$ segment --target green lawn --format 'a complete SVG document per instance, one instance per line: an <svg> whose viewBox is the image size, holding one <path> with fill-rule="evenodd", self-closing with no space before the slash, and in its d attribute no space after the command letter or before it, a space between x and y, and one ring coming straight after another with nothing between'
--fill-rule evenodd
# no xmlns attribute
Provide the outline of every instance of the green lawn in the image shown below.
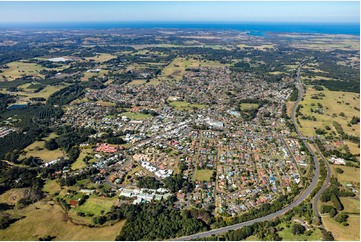
<svg viewBox="0 0 361 242"><path fill-rule="evenodd" d="M204 169L206 170L196 170L195 173L195 180L204 181L210 181L211 178L214 171L215 170L208 170Z"/></svg>
<svg viewBox="0 0 361 242"><path fill-rule="evenodd" d="M170 105L176 109L179 110L189 110L193 108L203 109L207 107L207 105L199 104L191 104L187 102L183 101L174 101L170 102Z"/></svg>
<svg viewBox="0 0 361 242"><path fill-rule="evenodd" d="M354 182L355 183L359 183L360 181L360 168L348 167L340 165L332 165L331 163L330 168L331 166L332 175L335 176L342 185L346 185L346 184ZM336 168L341 168L344 172L341 174L340 174L336 172Z"/></svg>
<svg viewBox="0 0 361 242"><path fill-rule="evenodd" d="M35 241L48 236L56 236L55 240L62 241L91 241L89 240L98 241L102 240L105 241L113 241L121 230L126 220L119 221L112 226L107 226L99 228L96 227L92 228L87 226L77 225L72 223L59 205L56 204L52 206L48 203L44 204L44 200L39 202L32 204L25 208L17 211L21 215L25 216L25 218L19 220L0 232L0 240L5 241L24 241L26 240Z"/></svg>
<svg viewBox="0 0 361 242"><path fill-rule="evenodd" d="M137 112L125 112L120 114L122 115L120 116L125 116L132 120L143 120L148 119L152 117L150 114L145 114Z"/></svg>
<svg viewBox="0 0 361 242"><path fill-rule="evenodd" d="M44 185L43 191L46 192L48 192L50 194L56 194L54 193L60 192L61 188L59 184L58 184L56 180L47 180L45 184Z"/></svg>
<svg viewBox="0 0 361 242"><path fill-rule="evenodd" d="M333 237L334 235L335 240L342 241L352 240L353 241L359 241L360 239L360 219L359 215L350 215L350 216L347 220L349 226L344 226L341 224L337 223L334 219L327 216L322 218L325 229L332 231Z"/></svg>
<svg viewBox="0 0 361 242"><path fill-rule="evenodd" d="M360 202L359 198L345 197L340 197L341 203L343 204L344 208L343 212L356 213L360 214Z"/></svg>
<svg viewBox="0 0 361 242"><path fill-rule="evenodd" d="M108 211L110 211L111 206L115 203L117 199L116 197L112 198L109 198L92 196L87 199L87 200L84 204L80 206L75 208L76 212L91 213L95 215L93 216L97 216L101 215L101 211L103 210L105 215Z"/></svg>
<svg viewBox="0 0 361 242"><path fill-rule="evenodd" d="M308 236L304 234L298 235L294 235L292 232L292 224L288 229L285 224L281 224L279 227L285 228L282 231L278 232L279 236L283 238L283 240L288 241L318 241L322 240L322 234L320 230L316 228L310 236Z"/></svg>
<svg viewBox="0 0 361 242"><path fill-rule="evenodd" d="M245 110L254 109L259 107L259 105L255 103L242 103L241 105L240 103L240 108L241 110Z"/></svg>
<svg viewBox="0 0 361 242"><path fill-rule="evenodd" d="M91 156L93 157L93 150L91 149L82 149L80 154L76 161L71 165L71 168L75 170L76 169L81 169L85 167L86 165L84 161L82 160L87 156ZM87 162L92 163L95 159L93 158Z"/></svg>

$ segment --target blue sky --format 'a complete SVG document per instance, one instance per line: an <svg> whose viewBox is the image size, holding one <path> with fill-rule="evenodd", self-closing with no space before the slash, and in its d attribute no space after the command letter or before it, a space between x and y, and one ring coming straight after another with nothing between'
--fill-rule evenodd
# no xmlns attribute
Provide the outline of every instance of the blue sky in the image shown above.
<svg viewBox="0 0 361 242"><path fill-rule="evenodd" d="M360 16L360 7L358 1L348 2L326 2L321 2L0 2L1 15L0 16L0 22L4 23L21 22L109 22L159 21L160 22L175 21L216 21L235 22L239 21L256 22L334 22L359 22Z"/></svg>

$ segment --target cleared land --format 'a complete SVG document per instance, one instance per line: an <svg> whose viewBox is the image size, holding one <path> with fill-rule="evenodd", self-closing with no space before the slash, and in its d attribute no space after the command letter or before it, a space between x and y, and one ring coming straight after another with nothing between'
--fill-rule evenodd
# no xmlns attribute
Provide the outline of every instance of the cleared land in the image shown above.
<svg viewBox="0 0 361 242"><path fill-rule="evenodd" d="M35 142L25 148L24 151L27 153L19 158L26 158L31 156L35 157L39 157L41 159L45 162L48 162L58 158L64 156L64 152L59 149L53 150L52 151L48 150L44 147L45 143L45 141L35 141Z"/></svg>
<svg viewBox="0 0 361 242"><path fill-rule="evenodd" d="M344 225L338 223L332 218L328 217L324 217L323 219L323 223L325 227L328 231L332 231L333 237L334 235L335 240L343 241L347 240L350 241L359 241L360 237L360 219L359 215L349 215L351 216L347 219L349 226L342 226Z"/></svg>
<svg viewBox="0 0 361 242"><path fill-rule="evenodd" d="M141 85L146 83L146 80L141 79L138 79L134 80L127 84L130 85Z"/></svg>
<svg viewBox="0 0 361 242"><path fill-rule="evenodd" d="M196 170L194 175L194 179L196 180L203 181L210 181L210 180L212 176L214 171L213 170L209 170L203 169L205 170Z"/></svg>
<svg viewBox="0 0 361 242"><path fill-rule="evenodd" d="M330 168L331 166L332 175L335 176L342 185L345 185L349 183L359 183L360 181L360 168L350 167L343 166L339 165L332 165L331 163ZM340 174L336 172L336 168L341 168L344 172L341 174Z"/></svg>
<svg viewBox="0 0 361 242"><path fill-rule="evenodd" d="M8 81L10 81L20 77L26 75L41 77L45 77L39 73L42 70L47 70L48 68L43 67L34 63L25 63L21 61L16 61L18 62L13 62L6 64L9 68L0 69L3 71L0 76L5 76Z"/></svg>
<svg viewBox="0 0 361 242"><path fill-rule="evenodd" d="M104 53L96 53L98 54L94 57L86 57L85 59L89 61L94 60L94 61L99 63L104 62L105 62L114 58L116 58L116 56L110 54Z"/></svg>
<svg viewBox="0 0 361 242"><path fill-rule="evenodd" d="M71 165L71 168L75 170L77 169L81 169L85 167L87 166L83 160L86 156L89 156L94 157L94 153L92 149L82 149L79 156L75 162ZM95 160L93 157L92 159L87 162L93 162Z"/></svg>
<svg viewBox="0 0 361 242"><path fill-rule="evenodd" d="M84 75L81 79L81 81L86 81L90 79L88 78L95 77L102 77L106 75L109 71L107 70L101 70L98 72L84 72L83 75Z"/></svg>
<svg viewBox="0 0 361 242"><path fill-rule="evenodd" d="M259 105L255 103L243 103L241 104L240 105L240 109L243 110L247 110L254 109L259 107Z"/></svg>
<svg viewBox="0 0 361 242"><path fill-rule="evenodd" d="M104 214L110 211L111 207L114 205L117 200L117 197L112 198L108 198L92 196L88 198L84 204L78 207L74 208L75 211L80 212L87 213L91 213L95 215L93 216L98 216L102 214L101 212L102 210Z"/></svg>
<svg viewBox="0 0 361 242"><path fill-rule="evenodd" d="M265 50L270 49L274 49L275 47L275 45L274 44L270 44L256 45L239 44L238 44L237 46L242 49L247 48L251 48L264 51Z"/></svg>
<svg viewBox="0 0 361 242"><path fill-rule="evenodd" d="M329 39L312 39L314 40L299 41L296 43L291 44L291 46L297 48L324 51L329 51L338 49L339 50L358 50L359 48L360 42L355 40L342 40L344 39L337 40L333 39L331 42Z"/></svg>
<svg viewBox="0 0 361 242"><path fill-rule="evenodd" d="M346 125L351 121L353 116L359 117L359 111L355 110L355 108L360 108L360 103L359 94L355 93L324 90L320 91L315 90L308 86L304 99L300 104L304 107L299 111L304 115L313 116L317 119L316 121L310 120L305 120L298 118L301 124L301 131L304 136L314 136L314 128L325 129L325 126L329 126L333 131L337 132L332 124L334 120L341 125L345 133L352 135L360 135L360 124L353 125L350 127ZM314 111L317 109L322 110L323 114L312 112L311 107ZM311 99L317 95L320 99ZM317 107L319 102L322 106L321 108ZM342 112L344 116L340 115Z"/></svg>
<svg viewBox="0 0 361 242"><path fill-rule="evenodd" d="M108 102L99 100L95 102L99 104L102 106L114 106L117 104L110 102Z"/></svg>
<svg viewBox="0 0 361 242"><path fill-rule="evenodd" d="M6 203L11 205L15 205L20 199L24 197L24 192L28 189L26 188L14 188L10 190L9 190L4 193L0 195L0 203Z"/></svg>
<svg viewBox="0 0 361 242"><path fill-rule="evenodd" d="M137 112L124 112L120 114L122 115L120 116L125 116L132 120L143 120L151 118L152 116L148 114L145 114Z"/></svg>
<svg viewBox="0 0 361 242"><path fill-rule="evenodd" d="M279 228L283 228L283 230L279 232L278 231L279 236L283 238L283 240L288 241L318 241L322 240L322 234L320 230L319 229L315 229L312 234L313 235L308 236L304 234L298 235L294 235L292 232L292 227L291 225L288 229L287 226L285 224L281 224Z"/></svg>
<svg viewBox="0 0 361 242"><path fill-rule="evenodd" d="M16 94L20 97L20 101L26 102L30 101L31 98L41 97L46 99L46 101L49 97L49 96L58 91L66 87L62 85L57 85L59 86L47 86L43 89L38 92L34 92L31 90L26 90L23 92L16 92Z"/></svg>
<svg viewBox="0 0 361 242"><path fill-rule="evenodd" d="M360 213L360 202L359 198L351 197L340 197L341 203L343 204L344 208L344 210L342 211L349 213Z"/></svg>
<svg viewBox="0 0 361 242"><path fill-rule="evenodd" d="M48 193L52 195L54 195L56 193L61 191L61 187L60 186L57 182L56 180L47 180L45 184L44 185L43 191Z"/></svg>
<svg viewBox="0 0 361 242"><path fill-rule="evenodd" d="M85 226L73 224L67 217L59 205L51 205L48 203L38 202L32 205L31 205L24 209L15 211L13 212L20 215L24 215L27 217L16 222L6 229L1 231L0 236L0 240L31 240L35 241L41 238L49 236L56 236L55 240L65 240L69 241L78 240L114 240L119 233L125 222L125 220L117 223L112 226L107 226L100 228L92 228Z"/></svg>
<svg viewBox="0 0 361 242"><path fill-rule="evenodd" d="M208 67L216 67L225 66L220 63L215 61L203 60L199 60L192 58L175 58L170 64L163 69L161 74L157 78L153 79L148 83L150 84L159 83L159 81L173 80L180 81L184 75L186 71L187 68Z"/></svg>

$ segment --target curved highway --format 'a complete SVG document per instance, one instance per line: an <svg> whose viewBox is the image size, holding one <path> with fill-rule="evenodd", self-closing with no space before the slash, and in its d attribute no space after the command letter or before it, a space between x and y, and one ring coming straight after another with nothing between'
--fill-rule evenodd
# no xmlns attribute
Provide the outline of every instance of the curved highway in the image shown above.
<svg viewBox="0 0 361 242"><path fill-rule="evenodd" d="M331 177L331 172L329 164L319 149L317 145L315 145L316 148L318 153L319 153L324 162L326 166L327 172L327 176L325 180L323 185L317 194L315 195L312 206L316 216L320 218L321 216L319 212L317 207L317 203L321 195L326 189L329 186Z"/></svg>
<svg viewBox="0 0 361 242"><path fill-rule="evenodd" d="M303 144L304 144L312 156L315 167L315 173L310 184L292 203L280 210L263 217L240 223L212 230L191 235L173 239L175 241L179 241L196 239L203 238L222 233L232 230L236 230L242 228L242 227L251 225L257 222L262 222L271 220L287 212L301 203L309 196L316 186L318 182L319 176L319 163L317 158L315 154L306 141L302 139ZM295 122L295 112L303 96L303 87L299 79L299 75L304 61L302 61L299 66L296 73L295 80L297 84L298 92L298 98L293 108L292 109L291 120L295 127L297 135L301 139L302 137L298 128ZM316 206L316 211L318 212Z"/></svg>

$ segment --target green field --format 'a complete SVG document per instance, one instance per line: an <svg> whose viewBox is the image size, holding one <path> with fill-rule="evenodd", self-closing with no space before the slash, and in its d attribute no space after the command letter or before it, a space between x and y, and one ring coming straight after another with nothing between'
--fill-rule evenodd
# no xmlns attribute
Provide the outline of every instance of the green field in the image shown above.
<svg viewBox="0 0 361 242"><path fill-rule="evenodd" d="M52 195L56 193L60 192L61 188L59 184L58 184L56 180L47 180L44 185L43 191L48 193Z"/></svg>
<svg viewBox="0 0 361 242"><path fill-rule="evenodd" d="M115 103L103 101L98 100L98 101L95 102L99 104L102 106L109 106L109 107L117 105Z"/></svg>
<svg viewBox="0 0 361 242"><path fill-rule="evenodd" d="M44 76L38 73L42 70L49 69L33 63L25 63L21 61L16 61L18 62L12 62L5 64L10 68L2 69L3 73L1 73L1 76L5 76L8 80L13 80L20 77L24 75L29 75L43 78Z"/></svg>
<svg viewBox="0 0 361 242"><path fill-rule="evenodd" d="M95 57L86 57L85 59L89 61L92 60L93 60L98 63L105 62L114 58L116 58L116 56L114 55L109 54L105 53L97 53Z"/></svg>
<svg viewBox="0 0 361 242"><path fill-rule="evenodd" d="M196 170L194 175L194 179L196 180L203 181L210 181L213 174L214 170L209 170L203 169L205 170Z"/></svg>
<svg viewBox="0 0 361 242"><path fill-rule="evenodd" d="M336 177L341 184L345 186L345 184L350 183L359 183L360 181L360 168L348 167L340 165L336 165L330 164L332 175ZM344 172L341 174L340 174L336 172L336 168L341 168Z"/></svg>
<svg viewBox="0 0 361 242"><path fill-rule="evenodd" d="M97 216L101 215L101 211L104 211L104 214L110 211L111 207L114 205L117 200L117 198L116 197L112 198L98 197L94 196L90 196L83 205L82 205L73 209L78 212L88 213L91 213L95 215L93 216Z"/></svg>
<svg viewBox="0 0 361 242"><path fill-rule="evenodd" d="M126 220L124 220L113 225L100 228L92 228L85 226L73 224L67 217L59 205L51 205L42 201L40 201L21 210L14 211L15 214L20 215L25 215L26 217L10 225L7 229L1 230L0 236L0 240L31 240L36 241L40 238L51 236L56 236L55 240L63 240L67 241L82 240L114 240L122 228Z"/></svg>
<svg viewBox="0 0 361 242"><path fill-rule="evenodd" d="M239 44L238 44L237 46L242 49L247 48L251 48L264 51L265 50L270 49L274 49L275 47L275 45L274 44L270 44L256 45Z"/></svg>
<svg viewBox="0 0 361 242"><path fill-rule="evenodd" d="M124 112L119 115L124 116L125 116L132 120L141 120L150 119L152 116L149 114L145 114L137 112Z"/></svg>
<svg viewBox="0 0 361 242"><path fill-rule="evenodd" d="M220 63L215 61L203 60L197 60L193 58L175 58L170 64L163 69L161 75L160 75L156 78L152 79L150 83L147 84L150 84L157 83L160 81L164 81L171 80L180 81L183 77L186 71L186 68L190 68L205 67L218 67L225 66Z"/></svg>
<svg viewBox="0 0 361 242"><path fill-rule="evenodd" d="M360 135L360 124L353 125L350 127L346 126L351 120L353 116L359 116L359 112L353 108L360 108L360 103L359 94L356 93L333 91L326 90L322 91L317 91L308 86L304 99L300 104L304 106L299 111L304 115L314 116L317 120L316 121L299 119L301 126L301 133L306 136L315 136L314 128L319 128L324 129L328 125L332 130L336 132L332 124L333 121L340 123L345 133L353 135ZM322 114L311 112L311 107L314 111L318 106L317 102L323 106L322 110L325 112ZM312 99L311 97L318 94L321 93L325 95L322 99ZM340 115L341 111L345 115L344 117ZM332 117L334 113L336 116Z"/></svg>
<svg viewBox="0 0 361 242"><path fill-rule="evenodd" d="M75 170L77 169L81 169L86 167L86 165L84 161L83 160L86 156L90 156L94 157L94 153L92 149L81 149L80 155L79 156L75 162L71 165L71 168ZM95 159L93 158L87 162L89 162L89 163L94 161Z"/></svg>
<svg viewBox="0 0 361 242"><path fill-rule="evenodd" d="M81 81L86 81L90 79L88 78L95 77L101 77L106 76L106 74L110 71L106 70L100 70L100 71L96 73L97 72L84 72L83 74L83 78L82 76Z"/></svg>
<svg viewBox="0 0 361 242"><path fill-rule="evenodd" d="M28 189L24 188L13 188L0 195L0 203L6 203L8 204L15 205L20 199L24 197L24 192Z"/></svg>
<svg viewBox="0 0 361 242"><path fill-rule="evenodd" d="M360 239L360 219L359 215L350 215L350 216L347 220L349 226L344 226L341 224L337 223L334 219L327 216L322 218L324 227L329 231L331 231L335 239L335 240L342 241L359 241Z"/></svg>
<svg viewBox="0 0 361 242"><path fill-rule="evenodd" d="M194 108L203 109L207 107L206 105L198 104L191 104L187 102L183 101L174 101L170 102L170 105L176 109L179 110L189 110Z"/></svg>
<svg viewBox="0 0 361 242"><path fill-rule="evenodd" d="M32 156L34 157L38 157L44 161L44 162L48 162L58 158L60 157L64 157L64 155L63 151L59 149L53 150L52 151L48 150L44 147L45 143L45 141L35 141L35 142L28 146L24 149L25 153L25 155L21 155L20 158L20 159L25 158Z"/></svg>
<svg viewBox="0 0 361 242"><path fill-rule="evenodd" d="M316 228L310 236L308 236L304 234L298 235L294 235L292 232L292 224L288 229L285 224L282 224L278 226L283 229L282 231L278 232L279 236L283 238L284 241L321 241L322 239L322 234L320 230Z"/></svg>
<svg viewBox="0 0 361 242"><path fill-rule="evenodd" d="M242 110L246 110L255 109L259 107L259 104L253 103L243 103L241 104L240 105L240 109Z"/></svg>
<svg viewBox="0 0 361 242"><path fill-rule="evenodd" d="M130 85L141 85L146 83L146 80L141 79L138 79L134 80L127 84Z"/></svg>
<svg viewBox="0 0 361 242"><path fill-rule="evenodd" d="M355 197L340 197L341 202L344 207L344 212L353 213L360 213L360 202L359 198Z"/></svg>

